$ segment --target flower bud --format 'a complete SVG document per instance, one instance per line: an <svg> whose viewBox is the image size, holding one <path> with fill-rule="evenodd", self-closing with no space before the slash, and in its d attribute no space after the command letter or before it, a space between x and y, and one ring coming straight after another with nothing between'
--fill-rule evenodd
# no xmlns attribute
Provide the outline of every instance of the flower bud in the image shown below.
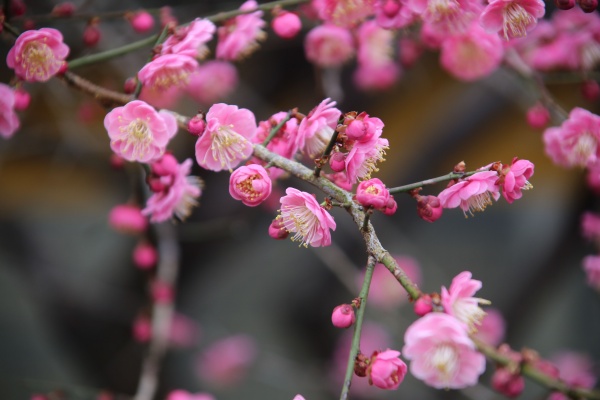
<svg viewBox="0 0 600 400"><path fill-rule="evenodd" d="M133 29L138 33L144 33L152 29L154 25L154 19L152 15L145 11L138 11L129 17L129 21Z"/></svg>
<svg viewBox="0 0 600 400"><path fill-rule="evenodd" d="M388 18L392 18L396 16L399 12L401 8L400 2L397 0L385 0L385 1L382 7L383 14L387 16Z"/></svg>
<svg viewBox="0 0 600 400"><path fill-rule="evenodd" d="M550 120L550 111L539 102L532 107L527 110L526 117L527 122L532 128L537 129L541 129L545 128L548 124Z"/></svg>
<svg viewBox="0 0 600 400"><path fill-rule="evenodd" d="M343 304L334 308L332 315L332 322L335 327L340 328L347 328L353 325L356 320L356 318L353 307L348 304Z"/></svg>
<svg viewBox="0 0 600 400"><path fill-rule="evenodd" d="M163 303L161 304L170 303L173 301L175 295L173 287L169 284L165 282L159 280L155 280L151 286L151 296L153 300L157 303Z"/></svg>
<svg viewBox="0 0 600 400"><path fill-rule="evenodd" d="M114 229L122 233L137 234L142 233L147 228L148 224L146 217L142 215L141 210L138 206L128 204L116 205L110 212L108 217L109 221L109 225Z"/></svg>
<svg viewBox="0 0 600 400"><path fill-rule="evenodd" d="M14 109L18 111L23 111L27 109L30 103L31 99L31 97L29 93L23 89L19 88L14 91L15 101L14 105Z"/></svg>
<svg viewBox="0 0 600 400"><path fill-rule="evenodd" d="M109 162L111 167L116 170L120 170L124 167L125 163L125 160L119 156L113 153L112 153L110 157Z"/></svg>
<svg viewBox="0 0 600 400"><path fill-rule="evenodd" d="M439 200L436 196L418 196L417 203L417 212L420 218L426 221L431 223L435 221L440 218L443 212L443 209Z"/></svg>
<svg viewBox="0 0 600 400"><path fill-rule="evenodd" d="M329 164L331 169L335 172L340 172L345 170L345 164L346 154L339 152L335 152L333 153L332 153L329 159Z"/></svg>
<svg viewBox="0 0 600 400"><path fill-rule="evenodd" d="M420 316L423 316L433 311L432 299L430 295L428 294L423 294L415 301L414 306L414 313Z"/></svg>
<svg viewBox="0 0 600 400"><path fill-rule="evenodd" d="M133 322L132 331L133 329L133 336L136 341L143 343L149 341L152 336L152 328L150 319L144 315L139 315Z"/></svg>
<svg viewBox="0 0 600 400"><path fill-rule="evenodd" d="M572 9L575 5L575 0L554 0L555 4L557 8L563 10L567 10Z"/></svg>
<svg viewBox="0 0 600 400"><path fill-rule="evenodd" d="M591 80L583 82L581 87L581 91L584 98L589 101L596 101L600 96L600 86L597 81Z"/></svg>
<svg viewBox="0 0 600 400"><path fill-rule="evenodd" d="M96 46L99 41L101 37L101 33L96 23L90 23L85 29L83 33L83 41L85 46L92 47Z"/></svg>
<svg viewBox="0 0 600 400"><path fill-rule="evenodd" d="M9 5L9 10L11 17L17 17L22 15L25 14L26 10L26 6L23 0L10 0Z"/></svg>
<svg viewBox="0 0 600 400"><path fill-rule="evenodd" d="M300 31L302 27L301 21L297 14L291 12L283 11L273 18L271 25L274 32L280 37L284 39L291 39L295 37Z"/></svg>
<svg viewBox="0 0 600 400"><path fill-rule="evenodd" d="M176 159L172 154L166 153L161 159L151 164L151 169L152 173L161 176L177 175L179 165Z"/></svg>
<svg viewBox="0 0 600 400"><path fill-rule="evenodd" d="M393 196L390 195L390 197L387 202L385 208L381 210L385 215L390 216L394 214L397 210L397 204L393 197Z"/></svg>
<svg viewBox="0 0 600 400"><path fill-rule="evenodd" d="M73 15L75 11L76 7L75 6L72 2L63 2L54 6L54 7L51 12L52 16L65 17L69 17Z"/></svg>
<svg viewBox="0 0 600 400"><path fill-rule="evenodd" d="M402 383L407 371L407 365L399 358L400 352L398 351L388 349L388 350L378 353L372 357L369 367L367 371L369 378L369 383L374 385L382 389L391 390L395 390Z"/></svg>
<svg viewBox="0 0 600 400"><path fill-rule="evenodd" d="M387 208L387 205L390 198L390 193L381 180L377 178L373 178L366 181L359 182L356 192L356 199L364 208L371 207L378 209L383 209Z"/></svg>
<svg viewBox="0 0 600 400"><path fill-rule="evenodd" d="M132 256L134 264L140 269L145 270L149 269L156 265L158 258L158 254L154 246L148 243L142 241L134 248Z"/></svg>
<svg viewBox="0 0 600 400"><path fill-rule="evenodd" d="M272 222L268 229L269 235L272 238L278 240L282 240L287 238L289 234L289 233L284 227L282 223L280 218L275 218Z"/></svg>
<svg viewBox="0 0 600 400"><path fill-rule="evenodd" d="M168 25L176 26L177 24L177 19L173 16L171 7L167 6L163 6L162 8L161 6L159 13L159 17L161 25L161 29Z"/></svg>
<svg viewBox="0 0 600 400"><path fill-rule="evenodd" d="M512 373L506 368L501 367L496 369L491 379L491 384L494 389L500 393L508 397L513 398L519 396L523 392L525 384L524 378L521 375Z"/></svg>
<svg viewBox="0 0 600 400"><path fill-rule="evenodd" d="M205 129L206 125L204 118L204 116L202 113L198 113L198 114L189 120L188 125L188 130L192 135L197 136L201 136Z"/></svg>
<svg viewBox="0 0 600 400"><path fill-rule="evenodd" d="M124 92L127 94L132 94L134 93L137 86L137 79L134 77L129 77L131 78L127 78L124 84Z"/></svg>
<svg viewBox="0 0 600 400"><path fill-rule="evenodd" d="M578 0L578 3L580 7L585 13L589 13L593 12L597 9L598 5L598 0Z"/></svg>

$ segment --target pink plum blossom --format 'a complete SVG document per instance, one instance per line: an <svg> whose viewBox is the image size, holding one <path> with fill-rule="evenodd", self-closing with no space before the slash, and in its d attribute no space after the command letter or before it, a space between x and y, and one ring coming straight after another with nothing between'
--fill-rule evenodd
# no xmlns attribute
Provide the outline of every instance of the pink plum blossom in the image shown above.
<svg viewBox="0 0 600 400"><path fill-rule="evenodd" d="M295 118L289 118L279 129L266 146L268 150L291 160L298 150L298 144L297 140L298 132L298 120ZM288 114L282 111L273 115L266 121L260 121L255 135L252 139L253 143L261 144L266 140L272 129L281 124ZM271 178L275 180L287 173L283 170L272 166L269 170ZM262 163L259 159L253 159L253 162Z"/></svg>
<svg viewBox="0 0 600 400"><path fill-rule="evenodd" d="M133 29L138 33L143 33L147 32L153 28L154 24L154 20L153 16L149 13L143 10L134 13L134 14L129 17L129 21Z"/></svg>
<svg viewBox="0 0 600 400"><path fill-rule="evenodd" d="M532 128L537 129L541 129L546 127L549 122L551 117L548 109L541 103L537 103L527 110L526 117L527 122Z"/></svg>
<svg viewBox="0 0 600 400"><path fill-rule="evenodd" d="M302 23L300 19L297 14L292 12L282 11L274 17L271 23L272 28L275 33L280 37L284 39L292 39L299 33L302 28Z"/></svg>
<svg viewBox="0 0 600 400"><path fill-rule="evenodd" d="M464 270L453 279L449 289L442 287L441 298L441 303L446 313L453 316L468 326L470 332L477 332L476 325L480 325L485 313L479 306L481 304L491 304L488 300L472 297L482 286L482 282L477 280L471 279L472 273Z"/></svg>
<svg viewBox="0 0 600 400"><path fill-rule="evenodd" d="M592 389L596 383L598 379L597 375L594 370L594 366L590 357L585 354L569 351L564 351L552 356L551 360L559 371L559 378L568 385L580 388L588 389ZM562 393L556 392L548 396L548 400L568 400L568 397Z"/></svg>
<svg viewBox="0 0 600 400"><path fill-rule="evenodd" d="M352 306L348 304L343 304L335 307L332 313L331 320L333 325L338 328L347 328L353 325L356 320L356 316L354 310Z"/></svg>
<svg viewBox="0 0 600 400"><path fill-rule="evenodd" d="M127 160L147 163L158 159L164 154L168 142L177 133L177 123L174 116L167 111L156 112L154 108L140 100L134 100L121 107L115 108L107 114L104 120L104 125L111 140L111 149L118 155Z"/></svg>
<svg viewBox="0 0 600 400"><path fill-rule="evenodd" d="M442 66L455 77L466 81L470 81L482 78L489 75L498 68L503 57L504 49L498 35L485 32L478 23L472 23L470 28L459 34L451 36L441 42L440 62Z"/></svg>
<svg viewBox="0 0 600 400"><path fill-rule="evenodd" d="M180 220L184 220L191 214L192 208L198 204L197 199L201 194L202 182L197 176L189 176L192 164L192 159L187 159L182 163L177 165L175 174L166 174L157 179L163 182L164 186L161 191L156 191L147 201L146 206L142 212L145 215L150 215L151 222L162 222L176 216Z"/></svg>
<svg viewBox="0 0 600 400"><path fill-rule="evenodd" d="M497 310L493 308L486 308L485 316L483 318L474 336L480 340L492 346L498 346L504 338L506 328L504 319L501 313Z"/></svg>
<svg viewBox="0 0 600 400"><path fill-rule="evenodd" d="M270 225L268 229L269 236L274 239L278 240L282 240L287 238L289 235L289 233L285 228L280 218L275 218Z"/></svg>
<svg viewBox="0 0 600 400"><path fill-rule="evenodd" d="M382 352L378 352L375 357L372 358L368 369L369 382L382 389L393 390L397 389L402 382L407 372L407 366L399 357L401 352L389 349Z"/></svg>
<svg viewBox="0 0 600 400"><path fill-rule="evenodd" d="M224 25L218 28L218 41L216 49L216 57L223 60L232 61L236 61L249 55L258 48L258 42L264 39L266 35L262 29L266 24L262 17L263 11L257 11L246 14L239 15L225 22ZM256 9L258 3L253 0L248 0L241 5L240 10L245 11Z"/></svg>
<svg viewBox="0 0 600 400"><path fill-rule="evenodd" d="M600 291L600 256L586 256L583 261L583 268L586 274L587 282L588 285L597 290Z"/></svg>
<svg viewBox="0 0 600 400"><path fill-rule="evenodd" d="M413 375L427 384L438 389L458 389L475 385L479 377L485 370L485 357L477 351L473 341L469 338L466 325L450 315L433 311L415 321L406 331L404 338L405 345L402 351L405 358L411 360L410 370Z"/></svg>
<svg viewBox="0 0 600 400"><path fill-rule="evenodd" d="M178 27L174 33L166 39L161 48L161 55L172 54L178 54L188 56L197 59L201 59L205 57L208 51L207 43L212 40L216 29L215 25L210 20L197 18L188 25L184 27Z"/></svg>
<svg viewBox="0 0 600 400"><path fill-rule="evenodd" d="M312 0L312 5L314 9L318 11L319 18L326 22L329 22L339 26L350 28L355 26L367 18L375 13L375 4L376 0Z"/></svg>
<svg viewBox="0 0 600 400"><path fill-rule="evenodd" d="M528 31L532 30L537 25L537 20L543 17L545 13L545 3L541 0L491 0L482 13L480 17L481 24L487 32L501 33L507 41L508 40L517 37L522 37L526 36Z"/></svg>
<svg viewBox="0 0 600 400"><path fill-rule="evenodd" d="M589 240L595 240L600 239L600 215L595 213L589 212L584 212L581 218L581 230L584 237Z"/></svg>
<svg viewBox="0 0 600 400"><path fill-rule="evenodd" d="M377 263L373 271L371 289L369 293L369 304L381 309L391 310L409 301L404 289L400 286L398 282L383 264ZM414 258L402 255L393 255L399 266L414 283L418 286L421 284L422 280L420 267ZM358 291L364 279L364 272L357 275L355 282Z"/></svg>
<svg viewBox="0 0 600 400"><path fill-rule="evenodd" d="M190 76L198 66L198 62L193 58L186 55L176 54L167 54L158 57L147 64L138 72L138 78L142 84L160 92L177 86L184 87L189 81Z"/></svg>
<svg viewBox="0 0 600 400"><path fill-rule="evenodd" d="M498 183L501 189L502 194L509 204L513 204L513 201L522 197L522 190L528 190L533 187L528 180L534 174L534 164L527 160L519 160L516 157L510 165L504 165L500 173L500 178Z"/></svg>
<svg viewBox="0 0 600 400"><path fill-rule="evenodd" d="M311 62L318 66L326 68L341 66L352 58L355 52L354 45L354 41L351 32L347 29L332 25L319 25L311 30L305 37L304 46L306 58Z"/></svg>
<svg viewBox="0 0 600 400"><path fill-rule="evenodd" d="M214 396L210 394L206 393L192 393L182 390L175 390L170 392L165 400L216 400Z"/></svg>
<svg viewBox="0 0 600 400"><path fill-rule="evenodd" d="M25 90L21 87L19 87L14 89L14 109L17 111L22 111L26 110L29 106L31 101L31 95ZM0 87L4 84L0 83Z"/></svg>
<svg viewBox="0 0 600 400"><path fill-rule="evenodd" d="M237 68L229 62L218 60L212 60L198 66L190 76L189 81L186 87L186 91L193 99L202 104L212 104L216 101L221 100L225 98L232 93L238 84L238 77Z"/></svg>
<svg viewBox="0 0 600 400"><path fill-rule="evenodd" d="M440 201L438 197L434 196L423 196L417 195L417 212L420 218L426 221L431 223L435 221L440 218L443 212L443 208Z"/></svg>
<svg viewBox="0 0 600 400"><path fill-rule="evenodd" d="M460 207L466 215L468 211L472 216L474 211L482 211L488 206L492 204L491 198L498 200L500 193L497 185L498 175L496 171L484 171L478 172L464 180L454 184L441 192L438 196L443 208L453 208Z"/></svg>
<svg viewBox="0 0 600 400"><path fill-rule="evenodd" d="M580 166L584 167L595 163L598 158L599 150L598 142L600 139L600 116L581 108L577 107L570 112L568 119L563 122L560 128L553 127L547 129L544 133L544 140L546 153L550 156L555 163L567 167Z"/></svg>
<svg viewBox="0 0 600 400"><path fill-rule="evenodd" d="M253 338L247 335L241 334L224 338L212 344L198 357L197 366L197 370L199 375L202 380L215 386L222 387L231 387L240 383L244 378L257 356L257 347Z"/></svg>
<svg viewBox="0 0 600 400"><path fill-rule="evenodd" d="M31 30L23 32L16 40L14 46L9 50L6 60L8 67L15 70L15 74L22 79L29 82L43 82L48 80L59 72L65 65L65 59L69 53L69 47L63 43L63 36L58 30L51 28L42 28L38 30Z"/></svg>
<svg viewBox="0 0 600 400"><path fill-rule="evenodd" d="M366 112L362 112L356 116L351 113L345 115L342 129L348 138L354 141L357 141L362 144L370 144L375 139L381 136L384 125L380 118L370 117Z"/></svg>
<svg viewBox="0 0 600 400"><path fill-rule="evenodd" d="M16 92L9 86L3 83L0 83L0 136L6 139L10 138L20 127L20 122L15 111L16 101Z"/></svg>
<svg viewBox="0 0 600 400"><path fill-rule="evenodd" d="M409 9L416 14L420 15L424 23L432 33L438 36L456 35L467 30L471 24L480 14L481 6L479 2L474 0L407 0L406 4Z"/></svg>
<svg viewBox="0 0 600 400"><path fill-rule="evenodd" d="M295 234L292 238L293 241L299 240L306 247L309 245L316 247L330 246L331 242L331 238L330 229L335 231L336 224L332 216L318 203L313 195L290 187L286 189L286 196L281 197L281 221L286 230Z"/></svg>
<svg viewBox="0 0 600 400"><path fill-rule="evenodd" d="M376 4L375 19L376 23L381 27L387 29L396 29L403 28L413 23L416 18L415 14L407 7L404 1L396 0L378 0Z"/></svg>
<svg viewBox="0 0 600 400"><path fill-rule="evenodd" d="M375 90L386 90L392 87L399 79L402 73L401 69L395 62L389 62L375 66L367 64L362 65L358 65L353 74L353 81L359 89L366 91Z"/></svg>
<svg viewBox="0 0 600 400"><path fill-rule="evenodd" d="M251 155L253 149L251 141L257 130L256 120L253 113L249 110L232 105L219 103L212 106L206 115L206 130L198 139L195 146L196 160L201 167L212 171L231 170Z"/></svg>
<svg viewBox="0 0 600 400"><path fill-rule="evenodd" d="M241 200L246 206L254 207L260 204L271 194L272 186L271 180L265 168L260 165L252 164L247 166L243 166L235 170L231 175L229 185L229 191L231 196L237 200Z"/></svg>
<svg viewBox="0 0 600 400"><path fill-rule="evenodd" d="M356 200L364 207L372 207L376 209L386 208L385 207L391 195L383 182L377 178L373 178L368 180L360 182L356 191Z"/></svg>
<svg viewBox="0 0 600 400"><path fill-rule="evenodd" d="M129 204L122 204L113 207L109 214L108 221L110 226L119 232L133 234L139 234L146 230L148 226L147 218L143 215L140 206Z"/></svg>
<svg viewBox="0 0 600 400"><path fill-rule="evenodd" d="M336 128L341 115L341 111L335 108L336 102L327 98L311 111L300 123L296 140L297 147L303 150L309 157L314 158L324 151L332 136Z"/></svg>
<svg viewBox="0 0 600 400"><path fill-rule="evenodd" d="M366 142L356 142L346 157L346 172L348 181L353 184L359 180L369 179L372 172L378 172L377 163L384 161L385 150L389 148L389 143L387 139L381 138L376 133L370 141Z"/></svg>

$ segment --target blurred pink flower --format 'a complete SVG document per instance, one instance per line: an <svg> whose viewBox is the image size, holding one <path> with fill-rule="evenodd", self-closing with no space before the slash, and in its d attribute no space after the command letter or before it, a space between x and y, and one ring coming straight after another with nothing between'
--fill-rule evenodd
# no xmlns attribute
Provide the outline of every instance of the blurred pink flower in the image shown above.
<svg viewBox="0 0 600 400"><path fill-rule="evenodd" d="M158 159L164 154L168 142L177 132L177 122L171 113L163 110L156 112L154 108L141 100L134 100L121 107L115 108L108 113L104 120L104 125L111 140L111 149L118 155L127 160L147 163Z"/></svg>
<svg viewBox="0 0 600 400"><path fill-rule="evenodd" d="M161 48L161 55L170 54L176 54L185 55L195 59L203 59L209 51L206 45L213 38L216 28L210 20L197 18L188 25L184 27L178 27L175 32L166 39Z"/></svg>
<svg viewBox="0 0 600 400"><path fill-rule="evenodd" d="M237 68L229 62L218 60L211 60L198 66L190 76L189 81L186 87L186 91L193 99L202 104L208 105L225 98L232 93L238 84L238 77Z"/></svg>
<svg viewBox="0 0 600 400"><path fill-rule="evenodd" d="M408 301L407 293L389 271L383 264L377 263L373 272L371 287L369 294L369 303L377 307L388 310L394 309ZM421 270L416 260L411 257L398 255L393 255L399 266L418 287L422 283ZM355 282L358 290L361 286L364 278L364 272L357 275Z"/></svg>
<svg viewBox="0 0 600 400"><path fill-rule="evenodd" d="M168 109L172 109L176 107L177 103L180 99L183 92L183 88L178 86L173 86L165 90L158 90L155 88L147 86L143 86L138 98L157 108Z"/></svg>
<svg viewBox="0 0 600 400"><path fill-rule="evenodd" d="M231 174L229 184L229 191L231 196L237 200L241 200L243 204L252 207L259 206L271 193L272 187L272 183L268 173L263 166L256 164L252 164L247 166L242 166L237 169Z"/></svg>
<svg viewBox="0 0 600 400"><path fill-rule="evenodd" d="M507 41L508 40L517 37L522 37L526 36L528 31L532 30L537 25L537 20L543 17L545 13L545 3L541 0L491 0L480 16L480 20L481 24L486 31L496 33L501 33Z"/></svg>
<svg viewBox="0 0 600 400"><path fill-rule="evenodd" d="M267 149L285 158L292 159L298 150L297 136L298 134L298 120L292 117L286 122L279 129L267 145ZM255 135L252 139L253 143L261 144L265 141L274 127L280 124L287 115L287 113L282 111L273 115L266 121L260 121ZM269 170L270 175L273 180L277 179L287 173L283 170L272 166ZM252 162L261 163L265 163L255 158Z"/></svg>
<svg viewBox="0 0 600 400"><path fill-rule="evenodd" d="M419 217L428 222L432 223L439 219L443 213L443 208L438 197L429 195L427 196L423 196L417 195L417 213Z"/></svg>
<svg viewBox="0 0 600 400"><path fill-rule="evenodd" d="M600 291L600 256L586 256L583 260L583 268L586 274L587 280L588 285L597 290Z"/></svg>
<svg viewBox="0 0 600 400"><path fill-rule="evenodd" d="M254 339L247 335L240 334L222 339L214 343L201 354L199 355L197 363L197 372L202 380L215 386L222 387L231 387L238 384L243 380L257 356L257 348Z"/></svg>
<svg viewBox="0 0 600 400"><path fill-rule="evenodd" d="M13 136L13 135L20 126L20 122L16 113L15 112L15 105L16 101L15 92L11 87L3 83L0 83L0 136L7 139Z"/></svg>
<svg viewBox="0 0 600 400"><path fill-rule="evenodd" d="M369 382L380 388L390 390L395 390L402 383L407 371L407 366L399 357L401 352L389 349L379 353L373 358L372 358L367 371L369 378Z"/></svg>
<svg viewBox="0 0 600 400"><path fill-rule="evenodd" d="M290 187L286 189L286 196L281 197L281 222L287 231L295 233L291 240L295 241L298 240L304 246L322 247L331 245L331 236L330 229L335 231L336 224L332 216L318 203L313 195Z"/></svg>
<svg viewBox="0 0 600 400"><path fill-rule="evenodd" d="M485 370L485 357L477 351L474 344L467 334L467 326L451 315L437 312L427 314L416 321L407 329L404 338L405 345L402 351L405 358L411 360L410 371L417 378L423 380L426 384L439 389L458 389L475 385L479 377Z"/></svg>
<svg viewBox="0 0 600 400"><path fill-rule="evenodd" d="M588 355L571 351L563 351L552 356L551 360L559 371L559 378L568 385L588 389L593 388L597 381L598 377L594 370L594 366L592 361ZM568 400L567 396L558 392L553 392L548 398L548 400Z"/></svg>
<svg viewBox="0 0 600 400"><path fill-rule="evenodd" d="M504 338L505 332L505 322L503 316L498 310L491 308L486 308L485 315L481 321L474 336L480 340L492 346L498 346Z"/></svg>
<svg viewBox="0 0 600 400"><path fill-rule="evenodd" d="M522 197L522 190L528 190L533 187L528 180L534 174L534 164L527 160L520 160L515 157L510 165L504 165L500 173L500 178L498 183L501 189L502 194L509 204Z"/></svg>
<svg viewBox="0 0 600 400"><path fill-rule="evenodd" d="M309 113L300 123L298 129L298 133L296 137L296 146L304 151L309 157L314 158L324 151L332 136L336 128L341 115L341 111L335 108L336 102L327 98L312 110Z"/></svg>
<svg viewBox="0 0 600 400"><path fill-rule="evenodd" d="M319 25L309 31L304 40L304 47L307 60L320 67L328 68L341 66L352 58L355 52L354 45L354 41L351 32L347 29L332 25Z"/></svg>
<svg viewBox="0 0 600 400"><path fill-rule="evenodd" d="M252 112L244 108L240 109L236 106L219 103L212 106L206 115L206 131L199 137L195 147L196 159L199 165L207 170L218 171L234 168L251 155L253 149L251 141L257 130L256 120Z"/></svg>
<svg viewBox="0 0 600 400"><path fill-rule="evenodd" d="M359 89L367 91L372 90L386 90L392 87L399 79L402 73L400 66L396 63L391 61L387 63L375 66L367 64L358 65L353 74L353 81Z"/></svg>
<svg viewBox="0 0 600 400"><path fill-rule="evenodd" d="M415 22L416 16L406 5L404 1L396 0L378 0L376 5L375 18L376 23L383 28L388 29L396 29L403 28Z"/></svg>
<svg viewBox="0 0 600 400"><path fill-rule="evenodd" d="M302 23L299 17L296 13L286 11L282 11L274 17L271 23L272 28L275 33L280 37L284 39L292 39L299 33L302 28Z"/></svg>
<svg viewBox="0 0 600 400"><path fill-rule="evenodd" d="M129 204L121 204L112 208L109 214L108 219L109 225L114 229L122 233L135 234L141 234L148 226L148 219L143 215L140 206Z"/></svg>
<svg viewBox="0 0 600 400"><path fill-rule="evenodd" d="M142 270L146 270L151 268L155 266L158 259L158 252L154 246L144 241L140 241L133 250L132 257L135 266Z"/></svg>
<svg viewBox="0 0 600 400"><path fill-rule="evenodd" d="M524 377L517 372L512 371L508 368L499 366L494 372L491 379L491 385L493 389L510 398L514 398L518 396L523 392L525 385Z"/></svg>
<svg viewBox="0 0 600 400"><path fill-rule="evenodd" d="M352 28L375 13L375 4L376 0L312 0L311 4L318 13L319 18L326 22L329 22L342 27Z"/></svg>
<svg viewBox="0 0 600 400"><path fill-rule="evenodd" d="M441 303L446 313L453 316L468 326L470 333L478 331L476 325L480 325L485 313L479 306L481 304L491 304L488 300L472 297L482 286L482 281L471 279L472 275L470 271L463 271L453 279L449 289L442 287L441 296Z"/></svg>
<svg viewBox="0 0 600 400"><path fill-rule="evenodd" d="M546 127L549 122L551 117L548 109L541 103L537 103L528 109L526 114L526 118L527 122L532 128L537 129L541 129Z"/></svg>
<svg viewBox="0 0 600 400"><path fill-rule="evenodd" d="M193 58L186 55L178 54L167 54L158 57L146 64L138 73L138 78L142 84L160 92L165 91L173 87L184 87L188 84L190 76L198 66L198 62Z"/></svg>
<svg viewBox="0 0 600 400"><path fill-rule="evenodd" d="M129 21L131 25L135 32L140 33L144 33L150 31L154 26L154 19L152 15L146 11L142 10L134 13L129 17Z"/></svg>
<svg viewBox="0 0 600 400"><path fill-rule="evenodd" d="M600 239L600 215L595 213L589 212L583 212L581 219L581 226L582 234L586 239L591 240L595 240Z"/></svg>
<svg viewBox="0 0 600 400"><path fill-rule="evenodd" d="M266 24L262 17L263 11L257 11L251 13L239 15L229 20L225 21L224 25L218 28L218 41L216 49L216 57L223 60L235 61L247 56L258 48L258 41L262 40L267 36L262 29ZM257 6L257 2L253 0L248 0L241 5L240 10L247 11L254 10Z"/></svg>
<svg viewBox="0 0 600 400"><path fill-rule="evenodd" d="M496 171L482 171L474 174L464 180L457 183L443 190L438 196L443 208L453 208L460 207L466 216L467 210L472 216L474 211L483 211L488 206L492 204L492 196L496 201L500 197L499 188L495 183L498 179L498 175Z"/></svg>
<svg viewBox="0 0 600 400"><path fill-rule="evenodd" d="M170 392L165 400L216 400L214 396L210 394L206 393L191 393L180 389L176 390Z"/></svg>
<svg viewBox="0 0 600 400"><path fill-rule="evenodd" d="M8 67L15 70L15 74L22 79L29 82L43 82L48 80L59 72L65 65L65 59L69 53L69 47L63 43L63 37L59 30L51 28L42 28L38 30L29 30L24 32L17 38L13 47L9 50L6 60Z"/></svg>
<svg viewBox="0 0 600 400"><path fill-rule="evenodd" d="M472 0L407 0L406 5L410 10L416 14L420 15L424 23L432 33L438 36L444 36L460 34L466 31L474 20L479 16L482 7L478 1Z"/></svg>

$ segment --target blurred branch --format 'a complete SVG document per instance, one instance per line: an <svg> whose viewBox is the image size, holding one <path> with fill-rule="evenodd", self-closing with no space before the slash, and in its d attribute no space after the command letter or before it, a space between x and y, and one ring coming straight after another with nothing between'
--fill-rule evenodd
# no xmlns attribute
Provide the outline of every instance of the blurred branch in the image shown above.
<svg viewBox="0 0 600 400"><path fill-rule="evenodd" d="M453 172L445 175L434 178L429 179L418 182L389 189L390 194L405 192L425 186L454 179L457 179L470 176L478 172L482 172L482 170L478 170L476 171L472 171L460 173Z"/></svg>

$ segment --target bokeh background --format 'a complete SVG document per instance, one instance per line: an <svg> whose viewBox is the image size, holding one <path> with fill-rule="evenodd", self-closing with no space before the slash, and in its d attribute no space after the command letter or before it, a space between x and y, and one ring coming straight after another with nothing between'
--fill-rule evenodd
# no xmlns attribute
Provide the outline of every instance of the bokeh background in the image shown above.
<svg viewBox="0 0 600 400"><path fill-rule="evenodd" d="M398 212L393 216L374 215L373 221L383 245L394 254L412 258L421 270L423 291L436 291L465 269L484 282L479 296L490 300L507 320L506 340L515 348L534 347L544 358L564 349L588 353L593 360L600 361L600 295L586 284L580 261L596 249L581 238L579 221L583 210L598 210L598 198L585 186L584 171L558 169L544 154L541 133L527 126L523 111L535 102L535 97L510 71L502 70L479 82L466 84L452 79L439 66L437 53L426 53L413 68L404 71L399 83L386 92L364 93L352 87L352 63L339 72L343 98L337 98L341 111L364 111L383 120L391 148L377 175L389 188L444 174L463 159L471 170L494 161L508 162L517 155L536 164L532 189L511 206L502 200L473 217L465 218L460 210L448 210L432 225L418 218L414 199L397 194ZM26 85L33 98L30 108L21 114L22 128L12 139L0 141L0 399L28 399L31 394L62 390L68 399L95 399L100 389L131 396L136 387L146 346L132 338L132 322L149 305L146 275L134 267L130 256L137 239L114 232L108 225L107 216L112 206L129 201L136 178L132 165L121 171L111 168L109 141L102 123L105 111L91 99L54 79L46 84ZM160 398L174 388L214 393L218 399L291 399L297 392L312 400L337 398L340 387L334 377L336 351L346 333L331 327L330 310L358 295L357 279L366 264L365 248L357 229L342 209L332 211L338 225L331 248L304 249L289 241L274 241L267 236L267 227L276 214L277 199L287 186L313 190L295 179L283 180L268 205L250 209L228 196L228 173L217 174L194 167L193 173L207 182L200 205L186 222L174 225L181 245L181 269L175 307L196 327L198 335L194 345L169 351L160 378ZM323 75L304 59L301 37L285 42L270 33L260 50L238 65L240 85L225 101L252 110L260 121L294 106L305 114L323 99ZM256 357L238 381L222 385L200 377L197 365L202 353L219 339L244 334L253 341ZM124 19L101 21L102 40L94 50L80 45L85 21L61 21L49 23L63 32L74 57L122 45L145 36L134 33ZM489 389L489 371L478 386L464 391L436 391L408 376L398 391L390 392L367 388L361 398L460 399L501 399ZM390 308L369 306L366 316L374 334L382 336L382 347L402 348L404 330L415 318L409 305ZM145 49L98 65L82 68L76 72L99 84L117 89L144 64L149 52ZM207 1L168 2L181 22L238 7L241 2ZM75 1L86 12L160 7L159 1ZM562 84L549 87L567 111L577 105L598 112L598 105L583 100L577 84ZM169 146L179 160L194 156L194 138L181 131ZM57 2L26 1L30 15L48 13ZM546 391L530 381L521 399L545 399ZM191 116L203 106L183 97L175 110ZM0 54L6 55L13 39L3 33ZM12 73L1 63L1 82L9 82ZM444 188L440 185L425 189L425 194L436 194Z"/></svg>

